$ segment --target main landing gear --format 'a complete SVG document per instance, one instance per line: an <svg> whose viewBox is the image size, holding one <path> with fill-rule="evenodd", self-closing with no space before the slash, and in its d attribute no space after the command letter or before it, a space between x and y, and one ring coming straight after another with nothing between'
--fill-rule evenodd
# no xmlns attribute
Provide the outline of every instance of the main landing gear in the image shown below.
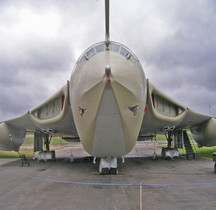
<svg viewBox="0 0 216 210"><path fill-rule="evenodd" d="M50 143L52 139L52 137L51 133L45 132L45 131L43 132L35 132L34 135L34 152L39 151L38 156L38 161L45 161L49 160L54 161L56 160L55 155L55 151L50 151ZM45 146L45 151L43 148L43 143Z"/></svg>
<svg viewBox="0 0 216 210"><path fill-rule="evenodd" d="M179 152L177 148L175 146L173 149L172 144L172 140L173 142L172 136L174 135L174 131L173 133L175 127L174 126L172 127L166 127L167 135L165 134L167 141L167 147L162 147L162 149L161 154L162 158L167 159L179 158Z"/></svg>

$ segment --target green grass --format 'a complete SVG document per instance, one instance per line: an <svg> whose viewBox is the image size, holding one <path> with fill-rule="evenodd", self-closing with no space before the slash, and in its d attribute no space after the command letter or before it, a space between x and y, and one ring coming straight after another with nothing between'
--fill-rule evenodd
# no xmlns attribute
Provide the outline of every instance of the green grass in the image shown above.
<svg viewBox="0 0 216 210"><path fill-rule="evenodd" d="M0 151L0 158L19 158L19 154L17 152L13 151ZM21 154L25 154L27 158L31 158L33 153L33 149L20 149L19 153Z"/></svg>
<svg viewBox="0 0 216 210"><path fill-rule="evenodd" d="M216 152L216 146L212 147L204 147L200 148L195 144L193 144L194 149L197 157L204 157L212 159L212 156L213 152ZM25 154L29 159L32 156L33 152L33 135L27 135L27 136L23 144L24 148L21 147L20 152L21 154ZM17 152L11 151L0 151L0 158L18 158L19 156ZM68 142L60 138L53 137L50 145L52 148L52 144L54 146L59 146L67 144ZM163 135L158 135L157 137L157 141L165 140L165 136ZM180 149L180 153L185 153L185 151L184 149ZM32 147L28 149L24 147L27 146L31 146L32 144Z"/></svg>
<svg viewBox="0 0 216 210"><path fill-rule="evenodd" d="M196 144L193 144L193 147L196 154L196 157L204 157L210 159L212 159L212 156L213 152L216 152L216 146L210 147L203 147L199 148ZM180 149L180 153L183 154L181 153L186 153L185 150L186 149Z"/></svg>
<svg viewBox="0 0 216 210"><path fill-rule="evenodd" d="M214 152L216 152L216 146L212 147L204 147L200 148L197 146L196 145L195 149L197 156L200 157L212 158L213 151Z"/></svg>
<svg viewBox="0 0 216 210"><path fill-rule="evenodd" d="M166 139L165 135L157 135L156 138L157 141L162 141L166 140Z"/></svg>
<svg viewBox="0 0 216 210"><path fill-rule="evenodd" d="M21 154L25 154L27 158L31 158L33 153L33 147L34 141L33 140L33 135L27 135L25 140L20 149L19 153ZM19 158L19 154L17 152L13 151L1 151L0 149L0 158ZM53 137L50 144L51 148L53 146L51 145L56 146L60 145L59 146L67 144L68 142L60 138ZM28 148L25 148L25 146L32 146L32 147Z"/></svg>
<svg viewBox="0 0 216 210"><path fill-rule="evenodd" d="M54 137L53 137L51 141L50 145L56 145L67 144L68 142L60 138ZM24 145L33 145L34 143L33 137L34 139L33 135L27 135L25 140L23 144Z"/></svg>

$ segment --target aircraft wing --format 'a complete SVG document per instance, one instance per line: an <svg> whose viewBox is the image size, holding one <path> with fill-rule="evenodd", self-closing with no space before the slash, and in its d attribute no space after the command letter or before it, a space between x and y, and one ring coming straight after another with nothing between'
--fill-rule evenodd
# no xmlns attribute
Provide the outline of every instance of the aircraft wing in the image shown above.
<svg viewBox="0 0 216 210"><path fill-rule="evenodd" d="M68 83L64 86L50 98L38 106L30 110L22 116L2 122L0 122L0 149L7 150L17 150L23 142L27 131L33 131L31 132L39 131L43 131L44 133L48 133L54 136L66 137L68 138L77 137L77 133L75 127L69 100L68 91L69 93Z"/></svg>
<svg viewBox="0 0 216 210"><path fill-rule="evenodd" d="M144 137L153 136L160 133L164 133L171 129L177 129L175 130L186 129L191 129L192 134L194 139L201 145L207 146L211 146L216 145L216 133L214 133L216 129L216 119L212 118L212 116L206 115L192 111L187 107L181 104L180 104L163 93L152 84L148 80L147 85L147 104L145 109L145 113L140 133L140 137Z"/></svg>

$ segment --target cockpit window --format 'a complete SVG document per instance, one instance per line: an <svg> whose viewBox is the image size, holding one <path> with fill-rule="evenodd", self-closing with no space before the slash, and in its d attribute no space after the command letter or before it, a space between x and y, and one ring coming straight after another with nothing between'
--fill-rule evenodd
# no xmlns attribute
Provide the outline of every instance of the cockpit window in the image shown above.
<svg viewBox="0 0 216 210"><path fill-rule="evenodd" d="M86 52L87 59L89 59L95 55L96 53L94 49L94 47L92 48L88 51L87 50L87 54Z"/></svg>
<svg viewBox="0 0 216 210"><path fill-rule="evenodd" d="M112 51L117 52L119 52L120 46L116 44L113 43L112 45L112 49L111 47Z"/></svg>
<svg viewBox="0 0 216 210"><path fill-rule="evenodd" d="M127 58L127 57L129 54L128 50L124 49L126 48L121 47L120 54Z"/></svg>
<svg viewBox="0 0 216 210"><path fill-rule="evenodd" d="M98 54L99 53L101 52L104 51L104 43L101 44L96 46L95 47L95 48Z"/></svg>
<svg viewBox="0 0 216 210"><path fill-rule="evenodd" d="M138 62L137 61L137 59L135 55L128 49L122 45L118 43L114 42L110 42L109 46L106 49L106 46L104 42L103 42L95 45L90 48L79 58L78 62L79 64L83 64L97 54L106 51L112 51L119 54L123 56L127 59L132 61L134 63Z"/></svg>

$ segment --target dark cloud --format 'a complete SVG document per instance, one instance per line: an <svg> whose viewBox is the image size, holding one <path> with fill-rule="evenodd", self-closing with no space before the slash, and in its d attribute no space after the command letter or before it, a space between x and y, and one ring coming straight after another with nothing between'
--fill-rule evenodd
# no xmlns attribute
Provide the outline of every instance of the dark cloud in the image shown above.
<svg viewBox="0 0 216 210"><path fill-rule="evenodd" d="M12 0L0 1L0 87L0 120L19 115L43 101L64 85L69 78L75 62L83 51L91 45L104 39L104 2L94 0L66 1L56 0L45 0L41 1L29 0L16 1ZM131 1L127 0L123 1L116 0L110 2L111 7L110 16L110 24L111 39L122 43L129 47L138 57L143 65L146 75L154 85L178 101L195 110L209 113L209 104L211 108L211 112L216 115L216 97L216 76L215 72L216 64L214 57L216 53L216 26L215 21L216 17L216 5L214 0L180 0L148 1L137 0Z"/></svg>
<svg viewBox="0 0 216 210"><path fill-rule="evenodd" d="M165 29L167 32L166 36L159 36L158 42L156 45L152 44L151 53L150 51L146 53L144 45L142 45L138 48L141 59L145 62L147 70L147 76L159 87L177 100L198 111L201 111L207 113L206 108L209 104L214 105L216 101L214 98L216 91L216 84L215 86L216 76L215 72L216 66L216 61L214 57L216 49L216 39L215 35L216 25L214 20L216 19L215 4L213 8L213 1L187 1L165 1L166 3L160 6L160 20L165 22ZM163 27L161 30L163 35Z"/></svg>

